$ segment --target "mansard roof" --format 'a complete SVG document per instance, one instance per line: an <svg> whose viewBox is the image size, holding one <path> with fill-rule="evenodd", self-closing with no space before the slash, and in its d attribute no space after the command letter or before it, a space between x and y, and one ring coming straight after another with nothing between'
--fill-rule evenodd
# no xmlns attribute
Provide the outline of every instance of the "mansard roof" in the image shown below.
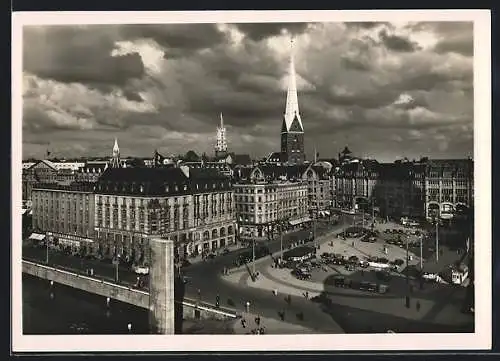
<svg viewBox="0 0 500 361"><path fill-rule="evenodd" d="M108 168L101 176L96 185L96 193L105 194L149 196L164 196L188 194L209 192L229 190L231 186L229 178L225 176L215 169L199 168L189 168L184 171L180 168L165 168Z"/></svg>
<svg viewBox="0 0 500 361"><path fill-rule="evenodd" d="M93 193L95 184L90 182L72 182L68 184L54 182L52 183L36 183L33 187L33 189L39 189L59 191L69 191L76 192Z"/></svg>
<svg viewBox="0 0 500 361"><path fill-rule="evenodd" d="M408 163L380 163L378 166L378 175L381 180L410 180L421 175L423 176L425 172L425 166L421 164L415 164L410 162Z"/></svg>

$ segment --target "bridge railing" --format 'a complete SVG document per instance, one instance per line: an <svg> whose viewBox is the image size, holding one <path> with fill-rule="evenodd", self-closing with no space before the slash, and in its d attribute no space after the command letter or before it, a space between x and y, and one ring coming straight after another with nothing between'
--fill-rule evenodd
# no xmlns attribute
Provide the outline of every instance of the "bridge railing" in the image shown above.
<svg viewBox="0 0 500 361"><path fill-rule="evenodd" d="M91 281L102 283L126 290L133 290L140 293L149 294L148 290L141 289L128 285L125 283L117 283L112 279L109 281L105 281L104 278L91 276L84 274L68 267L49 265L42 264L25 259L22 261L47 270L53 270L84 279L93 280ZM236 318L240 316L237 310L224 307L216 307L215 305L202 301L188 298L184 298L182 302L184 305L202 310L213 312L227 317Z"/></svg>

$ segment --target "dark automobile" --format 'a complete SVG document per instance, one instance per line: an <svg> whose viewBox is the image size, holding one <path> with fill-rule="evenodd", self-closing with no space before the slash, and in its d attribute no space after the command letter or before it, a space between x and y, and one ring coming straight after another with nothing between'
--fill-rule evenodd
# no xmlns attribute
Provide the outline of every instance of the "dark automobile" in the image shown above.
<svg viewBox="0 0 500 361"><path fill-rule="evenodd" d="M230 253L229 249L225 248L222 253L224 255L226 255Z"/></svg>
<svg viewBox="0 0 500 361"><path fill-rule="evenodd" d="M391 263L397 266L400 266L404 264L404 260L400 259L396 259Z"/></svg>
<svg viewBox="0 0 500 361"><path fill-rule="evenodd" d="M333 278L333 282L334 286L339 287L344 287L345 283L345 277L340 275L335 275Z"/></svg>
<svg viewBox="0 0 500 361"><path fill-rule="evenodd" d="M299 279L303 280L308 279L312 276L311 275L308 270L307 270L303 268L297 268L292 272L293 274L293 275Z"/></svg>
<svg viewBox="0 0 500 361"><path fill-rule="evenodd" d="M331 264L336 265L344 265L345 263L345 262L342 258L338 258L336 257L330 260L330 262Z"/></svg>
<svg viewBox="0 0 500 361"><path fill-rule="evenodd" d="M353 255L354 256L350 256L348 259L348 261L356 263L360 260L359 259L358 257Z"/></svg>
<svg viewBox="0 0 500 361"><path fill-rule="evenodd" d="M327 252L323 252L325 253L322 253L320 257L324 259L330 258L331 256L331 254Z"/></svg>
<svg viewBox="0 0 500 361"><path fill-rule="evenodd" d="M354 271L356 268L356 263L349 262L345 264L345 269L349 271Z"/></svg>
<svg viewBox="0 0 500 361"><path fill-rule="evenodd" d="M372 292L377 291L377 284L365 281L363 281L359 283L359 290Z"/></svg>

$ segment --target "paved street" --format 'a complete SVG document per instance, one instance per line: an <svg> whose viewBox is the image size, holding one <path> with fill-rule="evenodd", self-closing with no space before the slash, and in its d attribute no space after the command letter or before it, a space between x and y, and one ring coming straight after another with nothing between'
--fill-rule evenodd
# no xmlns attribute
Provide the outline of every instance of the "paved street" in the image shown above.
<svg viewBox="0 0 500 361"><path fill-rule="evenodd" d="M240 312L244 312L247 300L251 302L251 312L270 319L279 319L278 311L285 309L287 313L294 315L301 312L305 314L304 320L300 320L295 317L287 317L286 321L319 331L337 333L342 332L335 323L326 318L319 306L299 297L289 308L285 301L274 298L270 292L248 288L242 288L223 281L220 276L223 266L232 267L238 255L246 249L240 249L225 255L218 256L213 259L202 262L196 262L182 270L188 281L186 288L186 298L198 299L198 288L201 294L201 301L214 304L217 294L221 300L221 306L233 308ZM111 264L100 261L67 256L57 252L49 250L49 264L73 270L79 270L83 272L88 268L94 268L94 277L101 278L113 281L115 276L115 266ZM23 247L23 258L45 263L46 248ZM305 239L309 234L310 230L301 230L297 232L288 233L283 236L283 245L285 249L292 243L300 239ZM135 284L137 277L130 269L120 266L119 271L120 283L131 286ZM323 234L329 229L334 232L338 231L340 226L330 227L324 222L318 222L317 235ZM272 253L278 252L280 248L280 238L265 243Z"/></svg>
<svg viewBox="0 0 500 361"><path fill-rule="evenodd" d="M291 271L270 269L271 260L269 256L259 260L255 267L262 277L254 284L249 284L248 271L243 267L234 269L234 260L248 248L236 250L226 255L221 255L211 260L201 261L197 259L189 260L194 263L183 269L183 274L188 281L186 288L186 298L197 299L199 289L202 302L215 303L216 295L220 296L221 306L233 308L240 312L245 312L245 303L249 300L251 313L280 324L278 312L285 311L285 322L297 325L296 327L309 329L313 332L331 333L348 332L373 332L374 327L384 333L390 325L400 330L429 328L431 324L439 321L442 327L446 327L446 317L450 317L449 311L444 311L444 301L440 303L433 301L441 297L458 306L462 296L451 290L436 289L435 285L428 285L418 296L421 301L421 310L417 317L414 310L409 310L403 307L401 299L406 290L406 284L403 278L395 276L391 282L395 292L387 295L374 295L352 290L340 289L327 285L327 274L322 275L324 282L316 286L311 282L295 280L290 274L278 274ZM344 225L350 225L351 219L347 219L338 226L330 227L319 224L317 235L323 235L328 231L329 236L319 240L321 247L320 254L328 245L331 239L337 247L344 247L345 251L378 255L382 245L381 240L374 244L360 242L353 247L351 242L334 238ZM75 258L51 251L49 258L50 264L81 270L92 267L96 276L114 280L115 274L115 266L101 261ZM307 291L311 296L322 291L327 287L334 306L327 308L304 298L303 293ZM23 251L23 257L45 262L45 248L35 249L27 247ZM283 240L284 250L291 243L308 236L310 230L303 230L284 235ZM137 276L130 270L121 266L119 270L120 283L134 285ZM264 242L275 255L280 249L280 238ZM370 326L365 318L367 312L373 314L370 319L384 316L378 326ZM224 267L233 267L233 274L223 277L221 273ZM397 246L394 250L393 258L403 258L399 253L404 252ZM275 297L272 292L278 282L281 292ZM339 315L339 309L349 308L347 321L345 313ZM290 295L292 300L289 305L285 300L285 295ZM403 324L404 319L412 319L414 323ZM303 320L296 315L304 313ZM240 329L237 333L246 332ZM442 257L443 261L449 257ZM326 317L325 312L331 316Z"/></svg>

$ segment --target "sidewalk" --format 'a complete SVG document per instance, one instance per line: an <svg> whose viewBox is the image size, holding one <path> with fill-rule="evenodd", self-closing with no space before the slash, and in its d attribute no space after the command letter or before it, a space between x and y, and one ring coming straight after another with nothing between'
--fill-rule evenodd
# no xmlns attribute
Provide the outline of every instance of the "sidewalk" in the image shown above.
<svg viewBox="0 0 500 361"><path fill-rule="evenodd" d="M252 330L256 329L260 327L264 328L265 334L271 334L275 335L284 334L315 334L320 332L314 330L301 325L289 323L285 321L282 321L270 318L260 317L260 324L258 327L255 321L256 315L251 313L244 313L242 319L246 320L245 328L242 327L241 319L235 320L232 326L234 334L252 334Z"/></svg>
<svg viewBox="0 0 500 361"><path fill-rule="evenodd" d="M325 290L328 293L335 293L332 299L334 303L339 305L357 308L363 310L370 311L415 320L426 320L424 321L445 324L458 324L466 322L470 320L470 316L461 313L458 305L451 303L449 298L439 302L413 296L411 297L411 309L405 308L404 297L391 297L393 298L382 297L378 298L370 294L362 295L357 295L346 293L342 295L341 291L335 292L334 288ZM307 291L310 298L320 295L321 292L325 291L323 284L297 280L293 283L288 280L278 281L272 280L265 275L261 274L256 282L252 282L246 277L246 284L250 287L264 289L269 291L278 290L278 297L283 297L288 294L293 296L304 297L304 293ZM417 300L420 304L420 310L416 311L416 304ZM455 292L450 292L451 298Z"/></svg>

